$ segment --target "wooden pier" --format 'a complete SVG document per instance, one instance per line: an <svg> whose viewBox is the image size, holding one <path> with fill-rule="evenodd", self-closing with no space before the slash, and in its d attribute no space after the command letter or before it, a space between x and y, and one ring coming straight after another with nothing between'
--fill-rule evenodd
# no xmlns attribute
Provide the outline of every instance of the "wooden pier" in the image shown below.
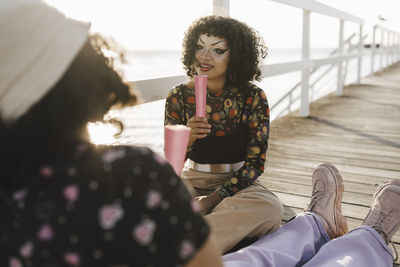
<svg viewBox="0 0 400 267"><path fill-rule="evenodd" d="M310 107L310 116L306 118L301 117L295 112L275 120L271 124L269 145L265 170L259 180L279 197L285 205L284 223L295 214L301 212L309 203L312 189L311 184L311 176L314 169L321 163L330 162L338 168L344 180L345 189L342 208L351 229L360 226L372 202L372 197L378 186L386 180L395 178L400 179L400 64L395 64L380 73L363 78L360 85L345 86L343 96L328 95L312 103ZM126 129L117 141L121 144L138 144L148 146L158 153L163 154L163 119L164 101L158 101L126 109L117 116L124 122ZM400 231L392 238L400 253Z"/></svg>
<svg viewBox="0 0 400 267"><path fill-rule="evenodd" d="M295 112L273 121L271 125L269 146L267 154L267 161L264 173L259 179L282 200L285 206L284 222L303 209L309 204L312 189L311 184L311 176L314 169L321 163L330 162L338 168L343 178L345 189L342 205L343 212L348 221L350 230L361 224L369 209L373 194L379 185L386 180L395 178L400 179L400 63L380 73L363 78L361 84L344 87L344 96L329 95L311 104L309 118L302 118ZM400 253L400 230L392 239ZM400 259L395 263L400 264Z"/></svg>

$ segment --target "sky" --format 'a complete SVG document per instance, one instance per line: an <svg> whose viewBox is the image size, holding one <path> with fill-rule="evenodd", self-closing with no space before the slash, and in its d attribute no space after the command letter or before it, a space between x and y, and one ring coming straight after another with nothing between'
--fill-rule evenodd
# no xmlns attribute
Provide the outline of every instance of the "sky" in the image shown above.
<svg viewBox="0 0 400 267"><path fill-rule="evenodd" d="M124 47L130 50L179 50L181 45L185 30L197 17L213 14L213 0L77 0L44 0L59 9L71 18L92 22L91 31L101 33L107 36L112 37ZM230 16L245 22L260 32L268 47L281 48L301 48L302 10L269 0L230 0ZM385 18L383 25L400 32L399 0L320 0L319 2L341 10L366 20L364 33L372 36L370 26L377 21L378 15ZM338 20L327 16L311 13L311 47L336 47L338 40ZM358 32L359 27L355 23L345 22L345 37L355 31Z"/></svg>

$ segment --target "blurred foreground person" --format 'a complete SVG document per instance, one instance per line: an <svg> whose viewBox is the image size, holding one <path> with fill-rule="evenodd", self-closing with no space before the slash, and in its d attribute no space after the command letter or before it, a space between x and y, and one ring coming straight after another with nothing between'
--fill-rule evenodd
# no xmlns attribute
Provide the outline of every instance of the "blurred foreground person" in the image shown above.
<svg viewBox="0 0 400 267"><path fill-rule="evenodd" d="M180 179L165 160L148 149L141 147L112 147L92 145L88 140L87 123L102 120L104 115L110 108L134 103L136 98L96 47L96 39L88 35L89 25L69 19L55 9L40 1L0 0L0 213L0 266L156 266L221 266L221 261L210 237L210 230Z"/></svg>

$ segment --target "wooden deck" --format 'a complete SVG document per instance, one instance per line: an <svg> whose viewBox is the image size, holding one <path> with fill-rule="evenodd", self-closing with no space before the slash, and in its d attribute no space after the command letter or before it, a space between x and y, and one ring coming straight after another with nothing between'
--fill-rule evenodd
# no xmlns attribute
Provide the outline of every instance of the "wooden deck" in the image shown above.
<svg viewBox="0 0 400 267"><path fill-rule="evenodd" d="M359 226L366 215L372 200L372 196L378 186L387 179L394 178L400 179L400 63L380 73L363 78L362 84L347 86L344 90L344 96L329 95L313 103L310 108L310 118L300 118L296 112L271 122L270 139L265 172L259 179L282 200L285 206L284 221L306 208L310 200L311 190L311 176L314 169L323 162L330 162L338 168L344 180L345 189L342 208L351 229ZM400 230L393 239L400 253ZM400 264L400 259L395 263Z"/></svg>
<svg viewBox="0 0 400 267"><path fill-rule="evenodd" d="M344 87L344 96L329 95L315 102L310 106L310 118L300 118L296 112L273 121L271 125L269 146L264 174L259 179L282 200L285 206L284 222L295 214L302 211L309 204L311 193L311 176L314 169L321 163L330 162L337 166L344 180L345 190L342 208L351 229L359 226L367 213L372 200L372 196L378 186L389 178L400 178L400 63L387 69L382 73L363 78L362 84ZM158 153L163 154L163 119L164 101L159 101L126 109L117 116L124 122L126 129L120 137L118 141L123 144L139 144L148 146ZM400 230L393 238L400 253Z"/></svg>

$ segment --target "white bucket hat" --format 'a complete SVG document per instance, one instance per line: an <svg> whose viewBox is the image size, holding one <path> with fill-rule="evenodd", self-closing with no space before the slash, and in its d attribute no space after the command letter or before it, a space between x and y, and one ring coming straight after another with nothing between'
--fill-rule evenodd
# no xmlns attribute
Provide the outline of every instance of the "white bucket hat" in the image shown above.
<svg viewBox="0 0 400 267"><path fill-rule="evenodd" d="M84 23L70 19L52 7L39 0L0 0L0 115L7 124L16 120L24 114L36 103L41 100L63 75L88 38L89 23Z"/></svg>

